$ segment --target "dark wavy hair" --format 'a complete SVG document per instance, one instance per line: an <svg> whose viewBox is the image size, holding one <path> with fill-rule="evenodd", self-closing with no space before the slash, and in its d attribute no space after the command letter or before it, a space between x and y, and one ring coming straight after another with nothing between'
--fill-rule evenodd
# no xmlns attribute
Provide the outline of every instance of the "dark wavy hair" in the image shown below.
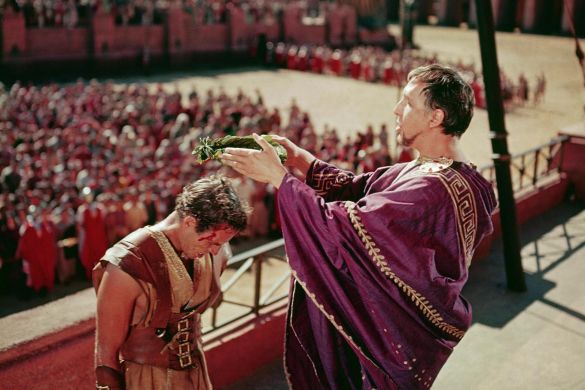
<svg viewBox="0 0 585 390"><path fill-rule="evenodd" d="M474 93L470 85L462 79L460 75L454 70L439 64L430 64L432 65L423 66L416 68L409 73L408 77L408 81L423 82L425 86L422 91L426 98L425 105L430 109L441 109L444 113L443 125L445 134L460 137L467 129L473 116L473 111L475 103Z"/></svg>
<svg viewBox="0 0 585 390"><path fill-rule="evenodd" d="M226 225L237 231L242 231L246 228L247 220L248 206L241 201L228 179L218 175L215 175L200 179L184 187L182 193L177 196L175 209L181 218L188 216L193 216L197 221L197 232L200 233L205 231L222 225Z"/></svg>

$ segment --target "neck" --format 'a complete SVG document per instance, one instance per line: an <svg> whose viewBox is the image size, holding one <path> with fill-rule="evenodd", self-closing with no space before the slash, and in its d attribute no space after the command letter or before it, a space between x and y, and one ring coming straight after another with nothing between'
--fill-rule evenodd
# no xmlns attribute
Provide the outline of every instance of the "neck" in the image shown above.
<svg viewBox="0 0 585 390"><path fill-rule="evenodd" d="M417 149L421 158L437 159L442 157L454 160L455 161L466 162L468 161L459 144L459 140L455 137L442 135L439 139L435 139Z"/></svg>
<svg viewBox="0 0 585 390"><path fill-rule="evenodd" d="M180 253L182 250L178 236L178 232L181 224L181 219L176 211L174 211L160 222L153 226L154 229L162 232L169 240L176 251Z"/></svg>

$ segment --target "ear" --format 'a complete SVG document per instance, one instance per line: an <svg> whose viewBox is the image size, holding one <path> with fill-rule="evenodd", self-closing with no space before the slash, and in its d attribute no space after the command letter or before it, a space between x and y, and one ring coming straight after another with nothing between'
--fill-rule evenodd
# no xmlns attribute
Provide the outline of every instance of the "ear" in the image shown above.
<svg viewBox="0 0 585 390"><path fill-rule="evenodd" d="M440 109L433 109L429 124L430 127L437 127L442 126L445 115L444 111Z"/></svg>
<svg viewBox="0 0 585 390"><path fill-rule="evenodd" d="M193 216L189 215L185 217L184 216L183 223L186 227L196 229L197 227L197 221Z"/></svg>

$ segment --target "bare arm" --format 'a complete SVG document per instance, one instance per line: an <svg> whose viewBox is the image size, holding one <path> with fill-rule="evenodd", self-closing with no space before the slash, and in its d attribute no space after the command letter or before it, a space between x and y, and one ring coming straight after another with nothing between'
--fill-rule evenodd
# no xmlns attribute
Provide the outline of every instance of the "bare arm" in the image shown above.
<svg viewBox="0 0 585 390"><path fill-rule="evenodd" d="M97 312L95 366L107 366L119 371L120 367L118 355L120 348L127 336L135 302L142 292L140 285L129 275L116 266L108 265L100 284L97 295Z"/></svg>

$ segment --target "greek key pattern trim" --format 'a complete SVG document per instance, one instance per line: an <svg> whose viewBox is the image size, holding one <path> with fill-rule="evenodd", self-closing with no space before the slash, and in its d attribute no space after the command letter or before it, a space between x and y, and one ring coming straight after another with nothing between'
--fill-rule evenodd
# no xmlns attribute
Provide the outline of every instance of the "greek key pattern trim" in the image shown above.
<svg viewBox="0 0 585 390"><path fill-rule="evenodd" d="M318 173L311 175L314 183L313 187L319 196L325 196L329 190L342 187L346 184L351 180L351 176L344 172L338 172L334 173Z"/></svg>
<svg viewBox="0 0 585 390"><path fill-rule="evenodd" d="M474 194L465 178L454 169L449 169L435 173L434 176L438 177L445 186L451 197L456 214L459 239L463 252L465 256L466 266L469 267L472 260L477 229L477 212Z"/></svg>
<svg viewBox="0 0 585 390"><path fill-rule="evenodd" d="M381 254L379 249L366 229L357 213L355 203L347 201L343 203L347 211L350 220L353 226L364 245L371 259L384 275L406 294L416 307L431 323L442 331L459 339L463 337L465 332L450 324L446 323L438 311L432 305L427 298L406 283L399 277L394 272L387 263L385 256Z"/></svg>

